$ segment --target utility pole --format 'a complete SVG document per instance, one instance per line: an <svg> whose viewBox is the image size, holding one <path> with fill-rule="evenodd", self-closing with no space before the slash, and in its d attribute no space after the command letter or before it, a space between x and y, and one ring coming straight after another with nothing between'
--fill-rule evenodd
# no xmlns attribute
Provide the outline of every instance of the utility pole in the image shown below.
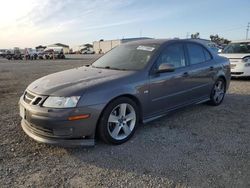
<svg viewBox="0 0 250 188"><path fill-rule="evenodd" d="M142 36L142 30L140 28L140 32L139 35L141 39Z"/></svg>
<svg viewBox="0 0 250 188"><path fill-rule="evenodd" d="M246 33L246 40L248 40L248 34L250 26L250 22L249 21L247 26Z"/></svg>

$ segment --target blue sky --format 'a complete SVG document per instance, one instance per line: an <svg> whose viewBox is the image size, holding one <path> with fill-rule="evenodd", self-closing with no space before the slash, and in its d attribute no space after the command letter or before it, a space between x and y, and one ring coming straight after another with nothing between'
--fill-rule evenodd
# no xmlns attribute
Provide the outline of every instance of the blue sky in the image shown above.
<svg viewBox="0 0 250 188"><path fill-rule="evenodd" d="M40 44L45 45L60 42L73 46L101 39L107 40L120 38L137 37L141 36L157 38L170 38L174 37L185 38L187 34L199 32L202 38L209 38L209 34L218 34L223 37L233 40L245 38L247 22L250 22L250 0L209 0L205 1L197 0L130 0L47 0L40 1L34 0L0 0L0 29L1 33L0 38L0 48L9 48L14 46L25 47L34 47Z"/></svg>

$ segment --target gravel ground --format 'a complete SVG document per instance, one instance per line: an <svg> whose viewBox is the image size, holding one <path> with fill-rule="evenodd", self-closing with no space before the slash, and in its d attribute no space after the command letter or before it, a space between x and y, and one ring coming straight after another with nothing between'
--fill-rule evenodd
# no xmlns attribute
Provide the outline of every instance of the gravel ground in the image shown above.
<svg viewBox="0 0 250 188"><path fill-rule="evenodd" d="M17 105L19 98L29 83L42 76L55 72L83 65L91 61L96 56L87 56L82 59L49 61L32 61L34 62L0 60L0 179L0 187L250 187L250 79L232 81L227 95L222 106L213 107L202 104L183 109L145 125L141 125L132 139L123 145L111 146L98 141L96 146L92 148L61 148L37 143L24 134L20 126L20 119Z"/></svg>

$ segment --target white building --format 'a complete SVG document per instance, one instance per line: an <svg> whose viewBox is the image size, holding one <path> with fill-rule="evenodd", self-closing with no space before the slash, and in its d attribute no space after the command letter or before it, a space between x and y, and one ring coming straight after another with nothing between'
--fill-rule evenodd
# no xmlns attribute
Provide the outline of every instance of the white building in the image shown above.
<svg viewBox="0 0 250 188"><path fill-rule="evenodd" d="M80 53L85 50L93 51L93 47L92 44L84 44L80 45L74 46L72 48L72 52L76 53Z"/></svg>
<svg viewBox="0 0 250 188"><path fill-rule="evenodd" d="M113 48L123 43L139 40L147 39L151 39L146 37L142 37L140 38L127 38L123 39L109 40L103 41L105 40L95 41L93 43L93 47L94 51L96 54L105 53L109 51Z"/></svg>
<svg viewBox="0 0 250 188"><path fill-rule="evenodd" d="M56 48L54 49L61 48L62 48L64 53L64 54L68 54L70 50L69 46L64 44L58 43L50 45L47 46L47 48L51 49Z"/></svg>

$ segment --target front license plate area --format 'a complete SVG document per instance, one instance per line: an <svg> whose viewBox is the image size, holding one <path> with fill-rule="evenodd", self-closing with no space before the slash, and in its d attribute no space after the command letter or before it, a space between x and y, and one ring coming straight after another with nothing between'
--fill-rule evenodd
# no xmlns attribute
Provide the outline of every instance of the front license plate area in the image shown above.
<svg viewBox="0 0 250 188"><path fill-rule="evenodd" d="M236 66L236 64L230 64L231 69L234 69Z"/></svg>
<svg viewBox="0 0 250 188"><path fill-rule="evenodd" d="M25 109L21 104L19 108L21 110L19 112L22 119L25 119Z"/></svg>

